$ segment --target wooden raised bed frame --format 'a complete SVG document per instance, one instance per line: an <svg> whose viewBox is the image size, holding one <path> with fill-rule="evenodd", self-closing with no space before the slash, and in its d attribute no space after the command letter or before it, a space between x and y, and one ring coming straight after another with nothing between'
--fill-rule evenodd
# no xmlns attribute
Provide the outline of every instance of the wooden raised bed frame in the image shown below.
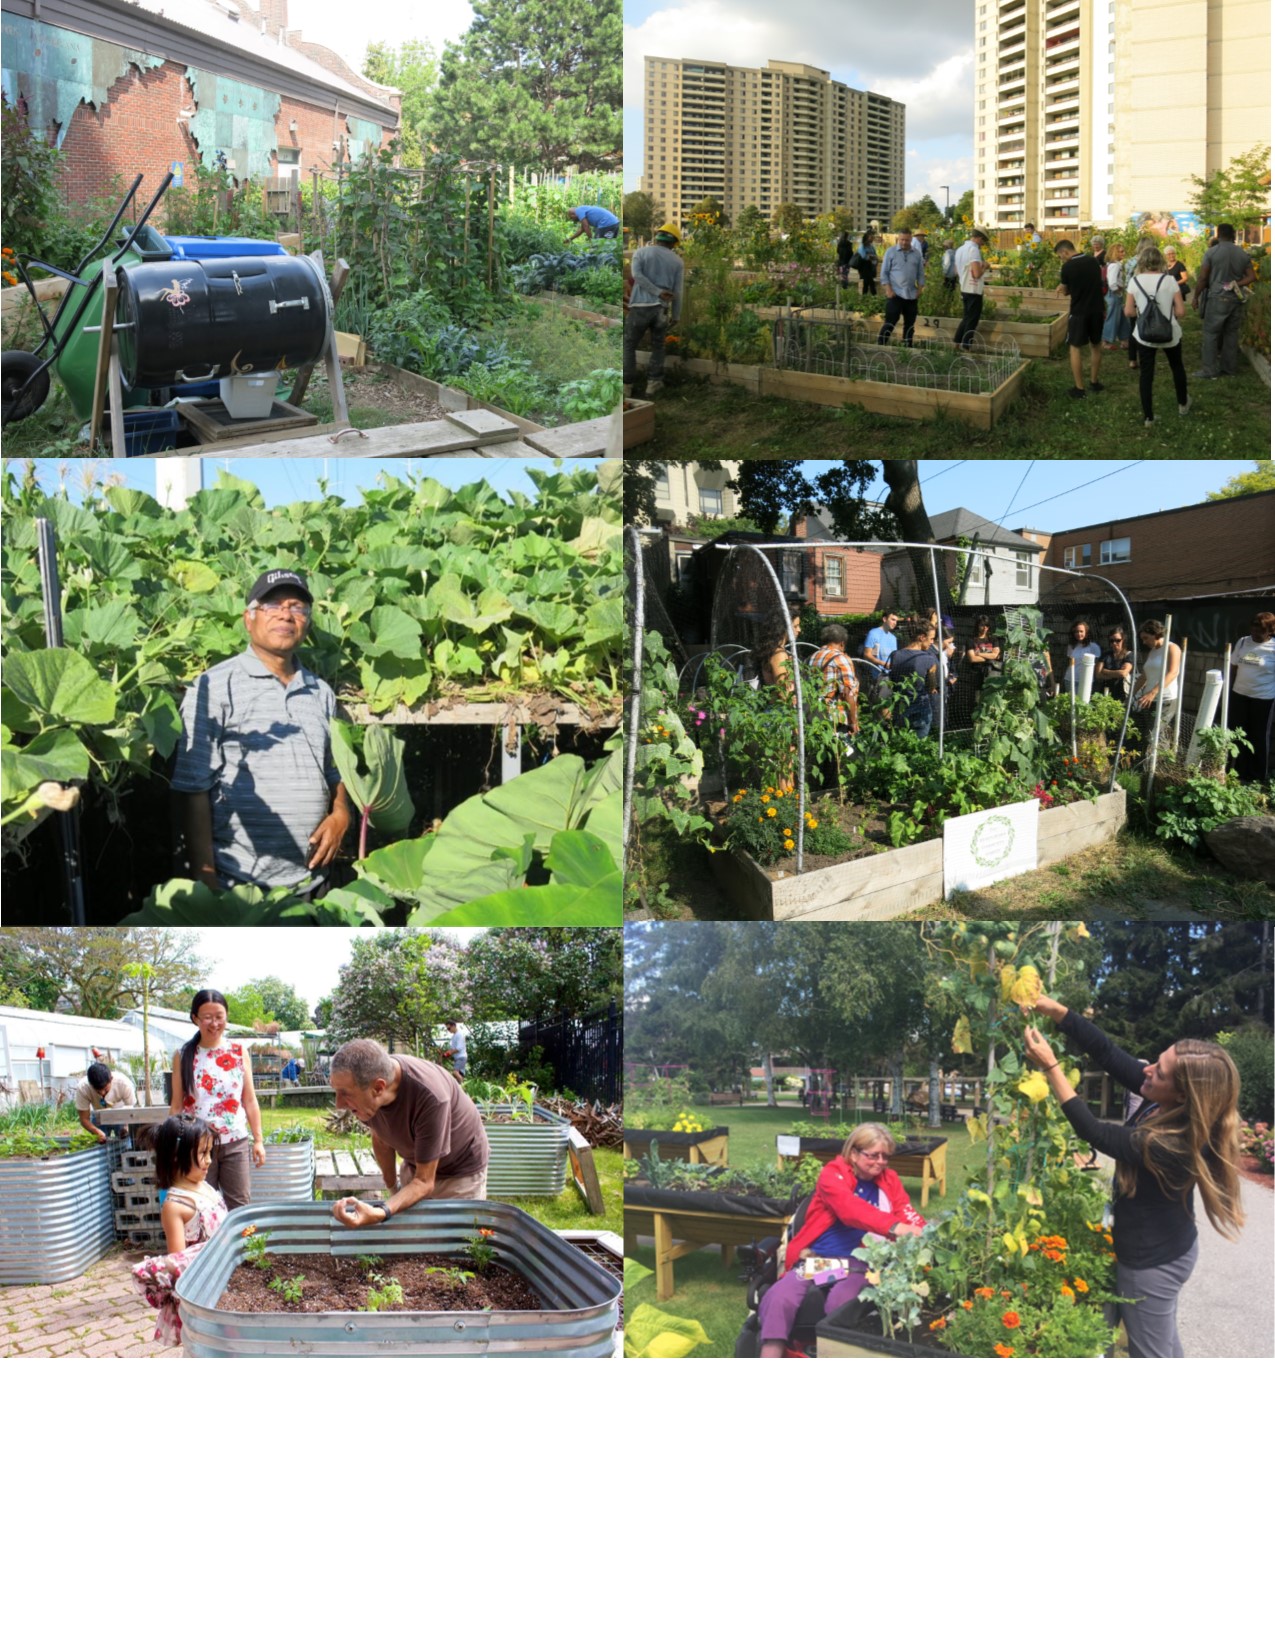
<svg viewBox="0 0 1275 1650"><path fill-rule="evenodd" d="M938 838L773 881L756 861L739 850L712 855L713 870L746 917L768 921L846 921L887 920L944 899L943 840ZM1125 820L1126 793L1118 787L1114 793L1041 811L1038 827L1038 865L1045 868L1090 847L1113 841Z"/></svg>
<svg viewBox="0 0 1275 1650"><path fill-rule="evenodd" d="M856 405L875 414L927 422L945 413L978 430L991 431L1022 392L1028 365L1021 365L989 395L908 385L889 384L761 366L744 366L670 357L685 373L717 383L734 383L758 395L833 407Z"/></svg>
<svg viewBox="0 0 1275 1650"><path fill-rule="evenodd" d="M988 343L1014 342L1024 359L1048 359L1066 338L1068 313L1065 307L1059 309L1059 301L1043 293L1042 300L1037 306L1024 301L1023 309L1031 313L1048 314L1050 324L1017 322L1008 310L985 318L977 329L981 338ZM864 333L866 342L880 329L881 318L877 316L859 316L859 312L818 308L804 309L800 312L815 322L852 320ZM952 316L932 316L918 315L917 331L923 335L936 335L954 341L960 318ZM776 307L763 307L755 311L762 320L776 319L785 312Z"/></svg>
<svg viewBox="0 0 1275 1650"><path fill-rule="evenodd" d="M702 1247L721 1245L724 1267L730 1267L736 1245L748 1243L770 1233L781 1234L791 1216L737 1215L655 1208L648 1206L625 1205L624 1230L626 1253L636 1253L636 1246L630 1242L638 1236L654 1236L657 1300L667 1301L675 1292L674 1264L676 1260Z"/></svg>

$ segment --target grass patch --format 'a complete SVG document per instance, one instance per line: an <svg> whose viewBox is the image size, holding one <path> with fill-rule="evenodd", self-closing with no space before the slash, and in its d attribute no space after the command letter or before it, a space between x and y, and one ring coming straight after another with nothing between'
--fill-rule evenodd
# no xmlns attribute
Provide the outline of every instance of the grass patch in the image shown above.
<svg viewBox="0 0 1275 1650"><path fill-rule="evenodd" d="M1191 411L1185 418L1178 415L1166 362L1157 364L1154 398L1156 425L1145 428L1138 394L1138 374L1129 370L1123 352L1103 353L1101 380L1106 390L1081 401L1069 398L1072 380L1066 352L1046 361L1030 361L1022 395L995 429L983 433L945 416L926 423L883 417L856 407L831 409L769 397L756 397L735 386L715 386L698 379L674 383L659 397L654 441L628 451L629 458L789 457L796 453L816 458L859 452L883 458L950 458L955 450L970 458L1164 459L1245 458L1271 450L1270 391L1242 354L1237 377L1207 382L1190 381ZM1189 378L1199 367L1201 320L1188 308L1184 329L1184 361Z"/></svg>

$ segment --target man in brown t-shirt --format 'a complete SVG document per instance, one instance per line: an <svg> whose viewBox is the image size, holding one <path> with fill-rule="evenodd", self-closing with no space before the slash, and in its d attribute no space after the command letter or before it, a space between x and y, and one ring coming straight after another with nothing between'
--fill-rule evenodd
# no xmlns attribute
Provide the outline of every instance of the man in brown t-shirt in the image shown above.
<svg viewBox="0 0 1275 1650"><path fill-rule="evenodd" d="M391 1196L383 1200L339 1199L333 1211L340 1223L353 1228L378 1225L424 1198L485 1199L489 1146L477 1108L453 1075L436 1064L407 1055L392 1056L374 1039L355 1039L339 1049L331 1062L331 1080L338 1106L348 1109L370 1126L373 1150Z"/></svg>

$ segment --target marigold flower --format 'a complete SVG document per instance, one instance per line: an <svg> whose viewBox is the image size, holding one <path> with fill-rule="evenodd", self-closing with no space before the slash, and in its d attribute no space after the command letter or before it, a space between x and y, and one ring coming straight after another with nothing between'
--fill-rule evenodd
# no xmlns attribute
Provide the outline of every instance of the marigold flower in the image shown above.
<svg viewBox="0 0 1275 1650"><path fill-rule="evenodd" d="M783 845L786 850L791 852L795 852L795 842L791 839L785 839Z"/></svg>
<svg viewBox="0 0 1275 1650"><path fill-rule="evenodd" d="M1076 1278L1072 1280L1072 1286L1078 1293L1087 1293L1089 1290L1089 1286L1086 1281L1080 1278Z"/></svg>
<svg viewBox="0 0 1275 1650"><path fill-rule="evenodd" d="M930 1322L929 1327L930 1331L937 1331L947 1326L947 1319L944 1317L940 1317Z"/></svg>
<svg viewBox="0 0 1275 1650"><path fill-rule="evenodd" d="M959 1303L962 1310L973 1311L973 1303L969 1300L964 1300Z"/></svg>
<svg viewBox="0 0 1275 1650"><path fill-rule="evenodd" d="M1012 1297L1011 1291L1007 1290L1003 1290L1000 1292L1003 1299L1011 1299Z"/></svg>
<svg viewBox="0 0 1275 1650"><path fill-rule="evenodd" d="M766 809L767 817L773 818L777 816L777 811L775 807L771 806Z"/></svg>
<svg viewBox="0 0 1275 1650"><path fill-rule="evenodd" d="M1015 1356L1015 1351L1013 1347L998 1342L995 1345L994 1350L997 1356L1004 1358Z"/></svg>
<svg viewBox="0 0 1275 1650"><path fill-rule="evenodd" d="M979 1298L991 1299L995 1292L989 1287L981 1287L974 1290L974 1295Z"/></svg>
<svg viewBox="0 0 1275 1650"><path fill-rule="evenodd" d="M1060 1289L1060 1294L1066 1299L1071 1300L1075 1300L1075 1294L1073 1290L1064 1283Z"/></svg>
<svg viewBox="0 0 1275 1650"><path fill-rule="evenodd" d="M812 820L808 822L808 828L812 831L817 830L817 821Z"/></svg>
<svg viewBox="0 0 1275 1650"><path fill-rule="evenodd" d="M1020 1326L1021 1320L1020 1315L1016 1312L1012 1311L1007 1311L1003 1315L1001 1320L1003 1325L1007 1328L1012 1330Z"/></svg>
<svg viewBox="0 0 1275 1650"><path fill-rule="evenodd" d="M242 1234L245 1238L256 1234L257 1230L255 1223L252 1223L245 1227Z"/></svg>

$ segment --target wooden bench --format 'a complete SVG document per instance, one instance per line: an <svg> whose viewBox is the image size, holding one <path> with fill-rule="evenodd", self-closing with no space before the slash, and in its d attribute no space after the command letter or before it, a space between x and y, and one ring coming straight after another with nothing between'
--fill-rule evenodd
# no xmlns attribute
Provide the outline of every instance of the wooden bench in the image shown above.
<svg viewBox="0 0 1275 1650"><path fill-rule="evenodd" d="M379 1192L385 1190L384 1176L370 1147L359 1145L350 1148L316 1152L315 1187L321 1197L331 1196L338 1197L366 1191Z"/></svg>

